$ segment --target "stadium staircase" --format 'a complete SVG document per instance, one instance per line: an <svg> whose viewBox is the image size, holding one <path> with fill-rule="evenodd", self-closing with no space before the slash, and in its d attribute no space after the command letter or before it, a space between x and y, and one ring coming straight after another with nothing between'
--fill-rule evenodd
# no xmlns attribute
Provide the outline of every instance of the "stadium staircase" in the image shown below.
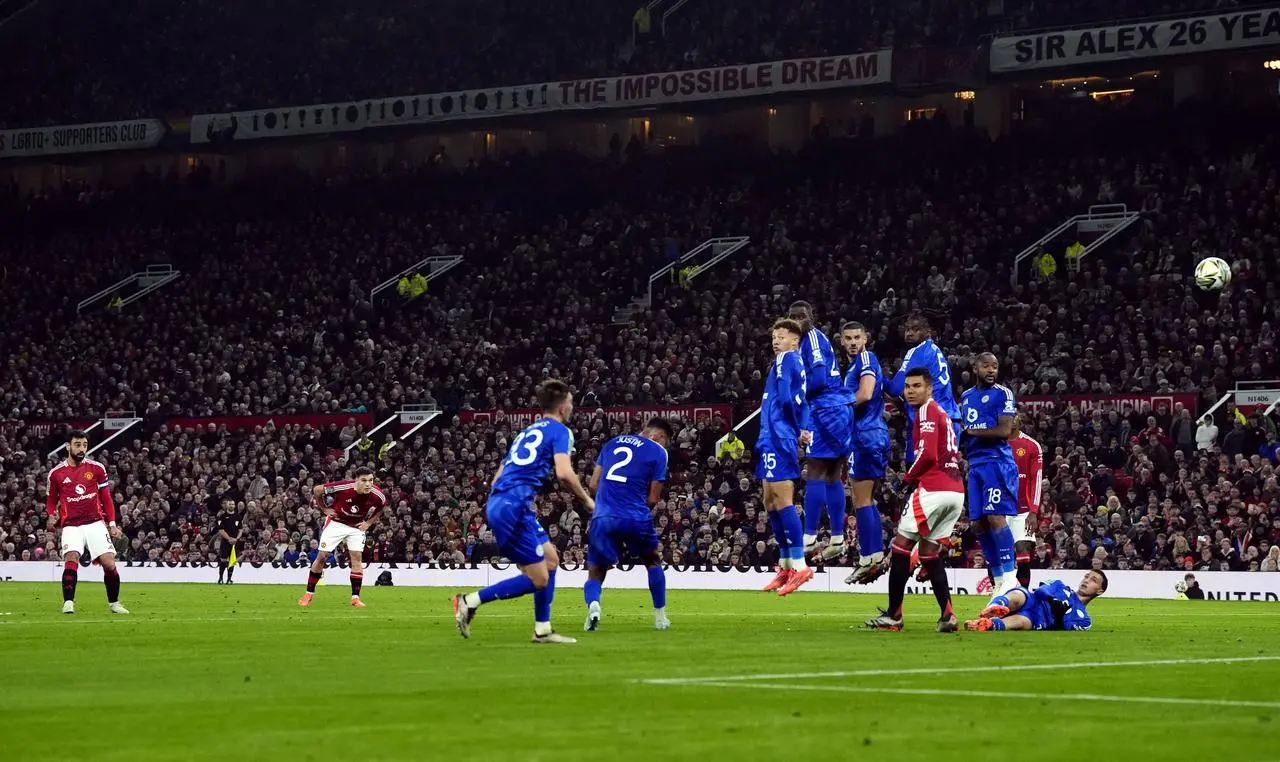
<svg viewBox="0 0 1280 762"><path fill-rule="evenodd" d="M114 440L136 425L142 422L143 418L139 416L133 411L107 411L102 418L85 429L91 443L87 456L92 457L99 451L105 448ZM62 457L62 453L66 447L65 441L47 454L48 460L52 461Z"/></svg>
<svg viewBox="0 0 1280 762"><path fill-rule="evenodd" d="M396 441L392 443L391 449L407 440L421 429L440 416L442 412L437 405L415 404L406 404L400 410L379 423L364 435L374 440L374 445L369 448L375 456L381 446L375 436L379 432L393 423L398 422L403 426L410 426L409 430L398 437ZM356 448L359 439L344 448L343 453L344 460L350 460L351 451Z"/></svg>
<svg viewBox="0 0 1280 762"><path fill-rule="evenodd" d="M689 0L651 0L646 7L650 14L654 32L662 37L666 37L666 27L670 17L691 1Z"/></svg>
<svg viewBox="0 0 1280 762"><path fill-rule="evenodd" d="M377 298L381 293L385 299L390 289L390 295L397 295L395 289L400 278L412 276L419 273L423 274L430 286L437 278L460 264L462 260L461 255L449 255L447 256L431 256L421 260L373 287L370 294L370 302L376 307L378 303ZM403 304L408 302L402 299Z"/></svg>
<svg viewBox="0 0 1280 762"><path fill-rule="evenodd" d="M79 302L77 306L77 313L81 313L88 308L108 300L108 308L120 309L171 283L180 277L181 273L168 264L148 265L145 271L136 273L114 284Z"/></svg>
<svg viewBox="0 0 1280 762"><path fill-rule="evenodd" d="M728 257L746 247L750 241L749 236L734 236L708 239L684 254L680 258L651 274L646 294L634 298L631 302L615 311L613 318L613 325L631 325L635 315L649 309L653 303L655 284L661 285L664 281L680 280L682 271L686 271L684 276L686 284Z"/></svg>
<svg viewBox="0 0 1280 762"><path fill-rule="evenodd" d="M1019 277L1019 266L1046 251L1053 255L1062 267L1073 273L1078 269L1079 261L1113 238L1140 218L1140 213L1128 210L1125 204L1092 205L1085 214L1075 215L1047 233L1016 256L1012 271L1012 284L1016 287ZM1067 246L1077 242L1085 245L1078 257L1064 262L1064 253ZM1033 270L1035 262L1028 262L1028 270Z"/></svg>

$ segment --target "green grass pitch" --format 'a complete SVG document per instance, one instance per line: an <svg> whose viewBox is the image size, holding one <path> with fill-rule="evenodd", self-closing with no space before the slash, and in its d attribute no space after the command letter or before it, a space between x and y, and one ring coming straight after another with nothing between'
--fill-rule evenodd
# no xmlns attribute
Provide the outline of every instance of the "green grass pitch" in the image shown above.
<svg viewBox="0 0 1280 762"><path fill-rule="evenodd" d="M61 615L59 585L0 583L0 637L4 658L0 694L0 759L15 762L82 759L177 762L267 760L665 760L838 760L875 757L890 760L1165 760L1280 761L1280 612L1274 604L1100 600L1091 607L1096 629L1082 633L935 633L933 597L910 596L906 632L867 632L856 627L884 603L878 596L801 593L786 599L759 593L671 592L671 631L654 632L645 591L605 591L603 630L581 633L584 610L579 589L558 590L555 618L560 631L580 638L576 646L531 645L531 600L497 602L481 609L468 642L456 633L445 589L367 588L365 610L350 609L346 588L323 586L310 610L296 607L300 586L127 585L122 599L134 612L125 618L108 615L100 584L81 584L76 616ZM976 612L980 599L959 599L961 619Z"/></svg>

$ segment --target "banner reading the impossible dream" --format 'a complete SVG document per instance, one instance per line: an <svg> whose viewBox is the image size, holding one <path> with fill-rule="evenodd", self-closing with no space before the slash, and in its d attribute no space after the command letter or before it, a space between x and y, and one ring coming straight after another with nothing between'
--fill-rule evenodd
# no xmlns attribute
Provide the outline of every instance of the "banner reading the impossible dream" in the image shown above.
<svg viewBox="0 0 1280 762"><path fill-rule="evenodd" d="M0 158L18 158L109 151L147 149L157 146L165 133L164 123L155 119L139 119L127 121L5 130L0 131Z"/></svg>
<svg viewBox="0 0 1280 762"><path fill-rule="evenodd" d="M1240 11L1180 19L1133 23L1123 25L1063 30L994 38L990 50L990 70L996 73L1067 67L1078 65L1252 48L1280 44L1280 8Z"/></svg>
<svg viewBox="0 0 1280 762"><path fill-rule="evenodd" d="M663 73L533 84L433 94L411 95L337 103L192 116L190 131L192 144L354 132L370 128L428 124L520 115L653 106L840 88L852 88L889 83L891 75L892 50L887 49L872 52Z"/></svg>

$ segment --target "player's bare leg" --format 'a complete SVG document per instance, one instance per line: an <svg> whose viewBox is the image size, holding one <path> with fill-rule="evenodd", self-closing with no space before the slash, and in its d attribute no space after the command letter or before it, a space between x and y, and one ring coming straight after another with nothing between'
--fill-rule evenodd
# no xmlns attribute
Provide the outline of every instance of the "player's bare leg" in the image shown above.
<svg viewBox="0 0 1280 762"><path fill-rule="evenodd" d="M116 614L128 614L129 612L119 601L120 586L121 582L114 553L105 553L97 559L103 570L105 587L109 610Z"/></svg>
<svg viewBox="0 0 1280 762"><path fill-rule="evenodd" d="M887 571L887 566L884 562L885 555L882 551L860 555L858 562L853 571L845 580L845 584L868 584L876 580ZM874 489L876 484L875 480L857 480L851 482L854 506L874 506Z"/></svg>
<svg viewBox="0 0 1280 762"><path fill-rule="evenodd" d="M327 551L319 551L315 560L310 567L306 591L302 597L298 600L298 605L304 607L309 606L315 594L316 587L323 575L324 567L329 555Z"/></svg>
<svg viewBox="0 0 1280 762"><path fill-rule="evenodd" d="M64 599L62 614L75 614L74 600L78 577L78 569L80 557L80 553L71 551L64 554L64 570L62 576L62 587Z"/></svg>
<svg viewBox="0 0 1280 762"><path fill-rule="evenodd" d="M788 480L763 483L766 497L776 508L779 523L782 527L789 558L789 572L784 582L776 591L780 597L793 593L800 587L813 579L814 573L805 561L803 543L803 528L794 507L794 483Z"/></svg>
<svg viewBox="0 0 1280 762"><path fill-rule="evenodd" d="M588 613L584 625L584 631L593 632L599 628L601 616L601 609L599 599L588 602ZM588 567L588 581L602 586L608 571L608 567L593 564Z"/></svg>
<svg viewBox="0 0 1280 762"><path fill-rule="evenodd" d="M1035 542L1031 540L1020 540L1015 543L1016 577L1019 586L1029 587L1031 582L1031 561L1035 548ZM1029 512L1022 514L1023 527L1022 531L1028 536L1034 536L1037 529L1038 519L1037 514Z"/></svg>

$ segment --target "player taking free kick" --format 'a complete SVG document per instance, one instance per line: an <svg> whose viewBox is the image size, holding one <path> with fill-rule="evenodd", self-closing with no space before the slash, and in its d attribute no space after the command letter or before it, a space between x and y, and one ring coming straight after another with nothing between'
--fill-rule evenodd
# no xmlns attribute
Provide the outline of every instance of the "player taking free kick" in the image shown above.
<svg viewBox="0 0 1280 762"><path fill-rule="evenodd" d="M920 564L929 571L929 579L941 610L937 632L956 632L958 628L952 607L947 578L939 552L939 541L950 536L952 529L964 510L964 487L960 478L960 457L951 418L932 396L934 380L929 372L922 368L914 368L905 373L904 400L915 412L911 442L915 444L914 460L902 480L916 484L902 513L891 548L888 608L878 617L867 621L866 625L874 629L898 631L903 627L902 607L909 575L912 550L918 543Z"/></svg>
<svg viewBox="0 0 1280 762"><path fill-rule="evenodd" d="M538 520L534 507L536 494L546 479L552 472L590 512L595 510L595 502L578 479L572 464L573 435L566 425L573 415L573 395L568 385L559 380L547 379L538 386L535 397L544 416L527 427L516 436L495 476L486 506L486 518L503 556L519 566L521 574L472 593L454 595L453 601L456 623L461 636L468 639L470 625L479 607L495 600L516 598L533 593L534 599L534 643L571 644L577 640L557 634L551 626L551 610L555 587L555 575L559 560L557 550Z"/></svg>
<svg viewBox="0 0 1280 762"><path fill-rule="evenodd" d="M326 518L319 541L319 552L310 569L306 591L297 603L302 607L310 606L316 587L323 574L325 563L329 555L345 544L350 558L351 606L366 607L360 598L363 576L362 554L367 532L376 522L386 506L386 495L376 486L373 468L361 467L354 471L354 478L317 486L312 491L313 504L324 512Z"/></svg>
<svg viewBox="0 0 1280 762"><path fill-rule="evenodd" d="M67 435L67 457L49 472L47 502L50 531L61 525L60 545L64 566L62 581L64 614L73 614L79 561L86 549L102 568L109 610L117 614L129 614L128 610L119 603L120 579L111 538L122 536L116 522L116 510L110 491L104 464L87 458L88 438L86 431L74 430Z"/></svg>

